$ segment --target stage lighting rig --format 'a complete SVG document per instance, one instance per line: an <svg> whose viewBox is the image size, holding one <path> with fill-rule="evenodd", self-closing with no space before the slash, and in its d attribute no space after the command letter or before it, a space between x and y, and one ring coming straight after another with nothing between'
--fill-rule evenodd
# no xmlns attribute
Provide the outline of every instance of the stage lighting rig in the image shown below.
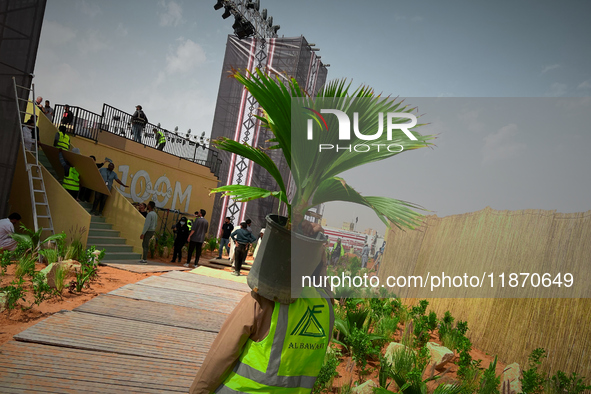
<svg viewBox="0 0 591 394"><path fill-rule="evenodd" d="M233 15L235 19L232 27L236 36L240 39L251 37L266 39L267 38L278 38L277 32L280 28L280 25L273 25L273 16L268 16L266 8L260 11L260 0L217 0L214 6L215 11L224 7L224 12L221 17L225 19Z"/></svg>

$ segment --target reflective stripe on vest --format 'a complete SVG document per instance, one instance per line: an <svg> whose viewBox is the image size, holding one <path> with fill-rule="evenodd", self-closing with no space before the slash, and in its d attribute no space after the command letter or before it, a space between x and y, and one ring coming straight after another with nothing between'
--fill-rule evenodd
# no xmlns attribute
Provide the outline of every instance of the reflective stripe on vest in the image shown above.
<svg viewBox="0 0 591 394"><path fill-rule="evenodd" d="M326 350L332 334L334 322L334 313L329 297L322 292L312 288L305 288L302 294L308 298L300 298L290 305L276 303L268 336L259 342L248 340L234 369L214 393L235 393L270 392L278 394L310 393L323 363Z"/></svg>
<svg viewBox="0 0 591 394"><path fill-rule="evenodd" d="M157 133L158 137L159 135L158 144L166 143L166 139L165 136L163 132L158 130Z"/></svg>
<svg viewBox="0 0 591 394"><path fill-rule="evenodd" d="M70 167L69 171L69 175L66 177L64 177L62 183L64 188L68 190L78 191L79 189L79 174L77 170L73 167Z"/></svg>
<svg viewBox="0 0 591 394"><path fill-rule="evenodd" d="M60 131L58 131L59 133L59 139L57 144L57 148L60 148L65 150L69 150L69 136L66 134Z"/></svg>
<svg viewBox="0 0 591 394"><path fill-rule="evenodd" d="M190 232L191 230L193 224L194 223L190 220L187 221L187 226L189 230Z"/></svg>

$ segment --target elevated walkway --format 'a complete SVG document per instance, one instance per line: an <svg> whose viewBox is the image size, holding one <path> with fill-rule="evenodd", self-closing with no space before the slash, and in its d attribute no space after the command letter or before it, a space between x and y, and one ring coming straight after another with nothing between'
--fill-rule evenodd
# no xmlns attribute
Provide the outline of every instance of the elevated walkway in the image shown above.
<svg viewBox="0 0 591 394"><path fill-rule="evenodd" d="M101 295L73 310L57 313L22 332L0 347L0 393L48 392L91 393L187 393L191 384L211 345L226 318L243 296L251 291L246 284L192 273L171 272L158 276L153 276L134 284L124 286L105 295Z"/></svg>

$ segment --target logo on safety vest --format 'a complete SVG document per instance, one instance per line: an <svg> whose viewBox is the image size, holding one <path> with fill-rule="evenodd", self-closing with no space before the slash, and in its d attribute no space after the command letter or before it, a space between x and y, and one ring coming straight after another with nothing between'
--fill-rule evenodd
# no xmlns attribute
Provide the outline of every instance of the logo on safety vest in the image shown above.
<svg viewBox="0 0 591 394"><path fill-rule="evenodd" d="M322 313L322 310L316 310L324 307L324 305L320 304L318 305L314 305L313 308L308 307L307 310L294 329L291 333L291 335L295 335L313 337L325 337L325 332L322 326L318 320L315 316L315 314Z"/></svg>

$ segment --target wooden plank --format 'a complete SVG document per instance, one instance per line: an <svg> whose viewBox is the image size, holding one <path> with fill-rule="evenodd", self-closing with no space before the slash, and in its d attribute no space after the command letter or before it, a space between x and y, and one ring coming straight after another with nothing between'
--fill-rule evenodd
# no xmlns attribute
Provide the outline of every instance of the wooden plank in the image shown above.
<svg viewBox="0 0 591 394"><path fill-rule="evenodd" d="M64 158L74 166L80 175L80 185L89 189L94 190L107 195L111 194L104 181L95 163L92 158L68 151L63 151ZM60 178L64 176L64 170L59 160L59 149L51 146L40 143L39 145L52 165L54 169ZM104 168L108 168L106 164ZM70 142L73 142L71 138Z"/></svg>
<svg viewBox="0 0 591 394"><path fill-rule="evenodd" d="M244 297L245 293L243 292L231 289L214 286L207 284L203 284L159 276L149 277L137 283L137 284L141 285L186 292L206 295L218 298L222 301L227 300L233 302L239 302Z"/></svg>
<svg viewBox="0 0 591 394"><path fill-rule="evenodd" d="M127 319L154 323L171 326L214 332L219 332L220 328L227 317L227 314L184 306L172 305L149 301L139 300L111 295L101 295L74 309L74 311L115 317Z"/></svg>
<svg viewBox="0 0 591 394"><path fill-rule="evenodd" d="M76 312L66 311L51 316L26 330L14 336L14 340L21 341L48 344L71 348L147 357L158 359L184 361L200 365L213 341L216 334L209 332L169 326L163 326L158 324Z"/></svg>
<svg viewBox="0 0 591 394"><path fill-rule="evenodd" d="M169 272L168 273L161 275L160 278L169 278L182 280L187 281L194 283L204 284L248 293L252 292L247 284L222 279L208 276L191 273Z"/></svg>
<svg viewBox="0 0 591 394"><path fill-rule="evenodd" d="M139 264L139 261L135 260L104 260L99 263L102 265L137 273L152 273L157 272L180 271L188 271L192 269L190 268L161 262L148 260L148 264Z"/></svg>
<svg viewBox="0 0 591 394"><path fill-rule="evenodd" d="M183 306L229 314L239 302L226 299L221 302L218 297L190 292L182 291L177 291L169 289L143 285L139 282L135 284L128 284L107 294L140 300L151 301L167 304Z"/></svg>

